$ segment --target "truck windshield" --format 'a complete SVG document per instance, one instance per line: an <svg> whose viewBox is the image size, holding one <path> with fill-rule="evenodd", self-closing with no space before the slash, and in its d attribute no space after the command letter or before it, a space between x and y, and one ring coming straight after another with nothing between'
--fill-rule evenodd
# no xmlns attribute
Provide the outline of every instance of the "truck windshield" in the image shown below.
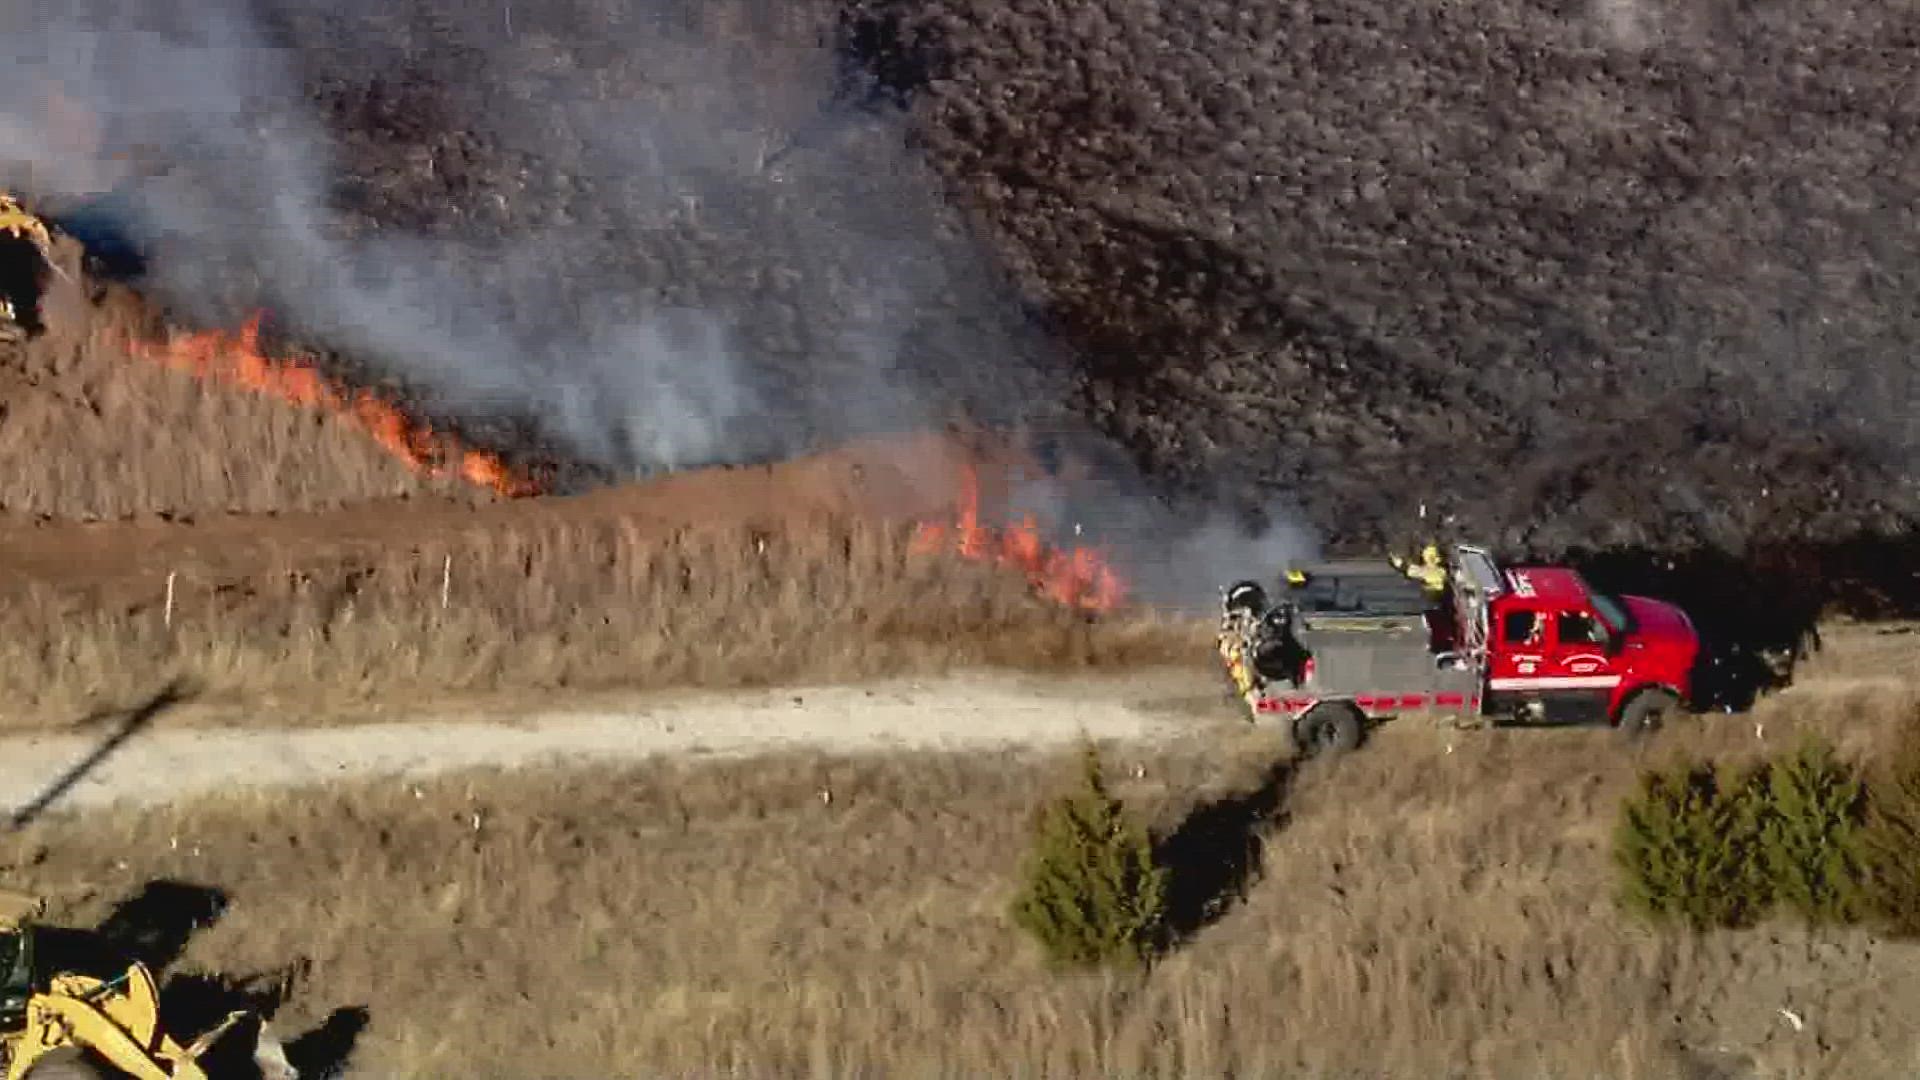
<svg viewBox="0 0 1920 1080"><path fill-rule="evenodd" d="M1614 633L1623 633L1631 629L1631 620L1624 607L1611 597L1594 591L1590 596L1593 606Z"/></svg>

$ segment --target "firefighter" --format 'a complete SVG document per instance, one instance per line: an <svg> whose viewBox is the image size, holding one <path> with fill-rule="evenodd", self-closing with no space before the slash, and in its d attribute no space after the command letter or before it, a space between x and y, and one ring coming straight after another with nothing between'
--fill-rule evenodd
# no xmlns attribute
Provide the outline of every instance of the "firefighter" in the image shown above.
<svg viewBox="0 0 1920 1080"><path fill-rule="evenodd" d="M1447 572L1439 546L1429 541L1423 548L1416 563L1400 556L1393 556L1390 561L1407 576L1420 583L1428 594L1436 597L1444 593L1447 580Z"/></svg>

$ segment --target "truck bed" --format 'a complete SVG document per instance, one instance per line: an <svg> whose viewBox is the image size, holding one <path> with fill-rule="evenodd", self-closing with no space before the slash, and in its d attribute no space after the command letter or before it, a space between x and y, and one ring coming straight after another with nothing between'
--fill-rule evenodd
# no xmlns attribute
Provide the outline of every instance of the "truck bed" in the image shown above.
<svg viewBox="0 0 1920 1080"><path fill-rule="evenodd" d="M1427 692L1473 686L1476 673L1441 669L1429 644L1429 633L1424 628L1378 632L1306 631L1297 636L1315 660L1314 674L1308 688L1320 695L1348 695L1368 692L1393 694Z"/></svg>
<svg viewBox="0 0 1920 1080"><path fill-rule="evenodd" d="M1438 666L1437 645L1452 636L1428 621L1432 605L1421 587L1385 560L1329 563L1307 569L1308 582L1289 591L1288 599L1296 606L1295 638L1314 658L1314 672L1309 684L1298 688L1271 687L1256 711L1299 713L1327 699L1349 700L1374 717L1410 711L1435 710L1453 712L1478 709L1479 671L1443 669Z"/></svg>

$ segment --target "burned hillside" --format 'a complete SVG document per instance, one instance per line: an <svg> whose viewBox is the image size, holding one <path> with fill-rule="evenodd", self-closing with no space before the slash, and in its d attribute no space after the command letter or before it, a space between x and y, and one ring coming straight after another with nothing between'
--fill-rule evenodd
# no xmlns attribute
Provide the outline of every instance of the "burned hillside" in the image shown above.
<svg viewBox="0 0 1920 1080"><path fill-rule="evenodd" d="M1424 501L1457 508L1510 542L1703 541L1842 534L1912 505L1916 244L1916 98L1910 91L1920 16L1890 5L1563 3L1377 4L1053 4L949 0L931 5L873 4L867 13L926 58L915 114L943 175L984 211L1003 261L1074 342L1092 414L1168 474L1245 473L1298 492L1329 524L1373 522Z"/></svg>
<svg viewBox="0 0 1920 1080"><path fill-rule="evenodd" d="M139 249L138 285L190 324L234 327L263 307L274 336L329 353L331 365L364 381L395 381L416 406L442 418L529 417L547 440L595 464L628 473L784 457L872 433L933 428L959 411L989 421L1010 419L1020 403L1061 399L1018 306L939 198L938 181L904 149L904 119L835 98L835 54L696 26L632 25L604 13L521 5L509 33L496 21L366 4L249 13L211 2L150 20L169 32L126 36L125 54L150 63L153 95L194 105L166 112L141 108L128 67L101 62L51 75L102 117L101 156L117 160L136 144L150 154L106 192L32 191L49 216ZM87 26L124 23L106 3Z"/></svg>
<svg viewBox="0 0 1920 1080"><path fill-rule="evenodd" d="M267 124L242 137L196 128L170 154L172 171L123 181L119 196L163 210L197 169L251 155L313 168L326 221L301 251L235 244L256 231L216 222L144 236L155 289L211 320L266 302L349 361L435 385L443 410L541 412L585 451L626 467L769 455L869 426L931 424L952 410L1057 421L1070 410L1116 438L1167 488L1296 499L1331 538L1402 526L1422 502L1503 544L1551 549L1579 543L1717 544L1834 537L1902 525L1912 510L1915 193L1920 99L1909 93L1920 15L1868 5L1475 2L1469 5L1046 3L1031 0L616 5L522 1L493 8L268 5L255 31L292 54L294 93L274 106L319 133L305 142ZM633 336L665 311L719 325ZM614 369L633 355L669 357L637 379Z"/></svg>

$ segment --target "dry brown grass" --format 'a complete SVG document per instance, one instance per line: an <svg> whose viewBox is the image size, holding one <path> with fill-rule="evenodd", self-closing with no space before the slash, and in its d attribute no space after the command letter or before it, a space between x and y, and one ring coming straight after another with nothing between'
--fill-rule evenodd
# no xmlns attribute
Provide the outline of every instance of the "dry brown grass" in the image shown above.
<svg viewBox="0 0 1920 1080"><path fill-rule="evenodd" d="M910 555L906 528L821 518L776 529L709 528L658 534L633 521L554 525L460 535L381 559L312 564L283 574L230 581L179 575L169 627L163 578L131 608L102 610L86 592L34 591L0 609L0 727L67 725L81 714L138 700L176 677L198 686L203 698L260 705L275 723L299 722L300 712L373 701L398 704L457 693L764 685L798 679L834 680L985 665L1048 670L1161 662L1208 662L1205 625L1138 617L1091 619L1035 597L1020 577L955 559Z"/></svg>
<svg viewBox="0 0 1920 1080"><path fill-rule="evenodd" d="M182 969L247 974L310 964L281 1020L294 1035L336 1007L366 1005L372 1017L356 1056L363 1076L827 1075L1053 1075L1502 1077L1911 1076L1920 1039L1920 957L1855 933L1810 933L1785 927L1693 938L1645 930L1615 913L1607 831L1639 760L1607 732L1444 733L1407 726L1356 757L1299 773L1248 899L1143 980L1051 977L1005 915L1032 810L1069 771L1066 760L1009 755L842 758L808 756L364 785L299 796L239 796L173 809L36 824L0 843L11 877L54 896L61 917L86 926L149 878L186 879L231 891L231 914L191 943ZM1164 830L1201 803L1252 788L1279 748L1265 733L1221 744L1111 750L1122 792ZM1651 749L1737 751L1753 740L1746 717L1706 723ZM1806 722L1827 729L1858 720L1837 713Z"/></svg>
<svg viewBox="0 0 1920 1080"><path fill-rule="evenodd" d="M207 700L263 707L279 722L370 702L564 690L746 685L1000 665L1044 669L1207 656L1200 628L1139 618L1089 621L1035 599L1019 579L947 560L910 560L901 528L865 519L904 490L924 502L944 491L937 464L901 442L894 476L878 468L865 484L873 504L843 499L824 460L771 467L758 487L737 475L683 476L608 509L608 498L514 503L471 514L472 489L421 480L350 425L329 416L197 382L118 349L126 332L155 333L151 312L120 290L92 300L64 282L48 296L49 333L0 369L11 395L0 425L0 503L13 569L0 619L0 729L54 726L150 696L158 686L183 678ZM155 513L201 518L195 525L161 527L152 522L35 528L19 517L106 518ZM311 518L221 518L226 513L320 511ZM457 496L371 507L367 500L426 494ZM61 259L78 282L77 248L63 241ZM906 504L886 506L887 520L909 516Z"/></svg>
<svg viewBox="0 0 1920 1080"><path fill-rule="evenodd" d="M0 422L0 509L14 513L78 519L112 519L141 514L196 514L331 508L376 498L431 492L472 497L468 484L420 478L344 419L174 373L157 362L130 356L123 346L128 334L153 335L160 329L135 297L113 287L96 302L81 295L78 245L63 239L57 255L75 282L56 282L47 300L48 335L0 358L0 387L4 387L7 408Z"/></svg>

